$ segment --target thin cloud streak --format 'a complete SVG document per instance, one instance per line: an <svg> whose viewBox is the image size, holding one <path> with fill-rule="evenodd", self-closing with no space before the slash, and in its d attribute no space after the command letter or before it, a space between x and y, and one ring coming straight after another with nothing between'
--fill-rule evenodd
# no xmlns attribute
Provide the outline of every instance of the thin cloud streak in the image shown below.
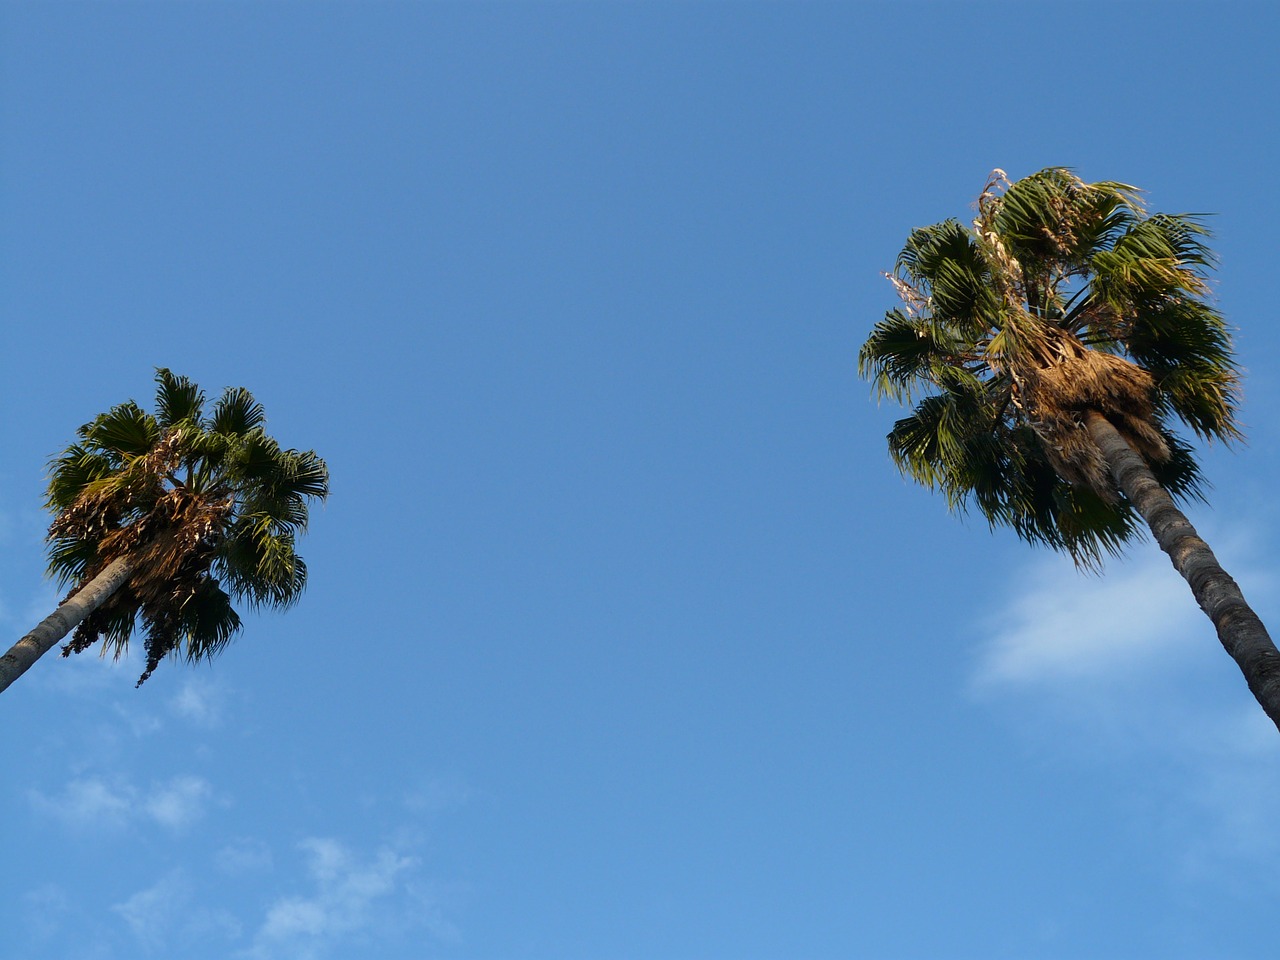
<svg viewBox="0 0 1280 960"><path fill-rule="evenodd" d="M1253 701L1186 586L1163 554L1148 544L1147 555L1110 565L1102 577L1082 576L1057 558L1044 558L1010 581L1010 590L978 645L969 689L984 702L1011 708L1023 734L1035 739L1037 757L1048 751L1102 774L1108 768L1143 769L1141 830L1161 834L1176 874L1189 881L1227 882L1243 863L1258 864L1280 852L1280 828L1274 821L1274 798L1280 791L1280 741L1273 726ZM1267 598L1273 573L1255 559L1265 552L1252 548L1252 536L1220 536L1245 595Z"/></svg>
<svg viewBox="0 0 1280 960"><path fill-rule="evenodd" d="M1136 544L1125 558L1109 561L1101 576L1079 573L1066 558L1046 553L1008 581L1010 591L985 623L971 682L975 691L1046 684L1081 688L1121 678L1141 664L1147 672L1163 664L1173 667L1210 652L1220 653L1213 627L1196 604L1188 585L1154 543ZM1260 530L1208 529L1206 532L1218 555L1265 621L1269 612L1261 602L1269 599L1278 580Z"/></svg>
<svg viewBox="0 0 1280 960"><path fill-rule="evenodd" d="M170 710L176 715L201 727L212 728L219 725L222 713L219 698L210 685L192 680L187 680L169 703Z"/></svg>
<svg viewBox="0 0 1280 960"><path fill-rule="evenodd" d="M240 935L241 926L229 912L206 907L196 902L190 880L182 870L174 870L162 877L153 885L137 892L112 908L122 919L146 952L158 952L168 947L189 945L196 940L206 941L212 937L233 940Z"/></svg>
<svg viewBox="0 0 1280 960"><path fill-rule="evenodd" d="M145 803L145 813L159 824L175 831L185 829L202 816L205 808L212 795L212 789L207 781L200 777L188 775L177 777L167 783L154 788Z"/></svg>
<svg viewBox="0 0 1280 960"><path fill-rule="evenodd" d="M97 777L70 780L60 794L51 797L35 790L28 792L31 803L38 811L52 816L71 826L122 826L135 810L136 790L128 784L113 783Z"/></svg>
<svg viewBox="0 0 1280 960"><path fill-rule="evenodd" d="M1184 583L1161 553L1126 563L1113 563L1102 577L1083 574L1060 558L1040 562L1021 580L1001 611L988 622L989 638L982 644L973 682L980 690L1004 684L1021 685L1103 679L1123 669L1177 655L1202 640L1208 626Z"/></svg>
<svg viewBox="0 0 1280 960"><path fill-rule="evenodd" d="M59 794L48 795L36 790L29 791L30 802L37 811L53 817L69 827L79 829L122 828L132 822L150 822L179 833L203 817L214 792L207 781L195 775L181 775L142 790L122 778L109 779L95 776L71 779Z"/></svg>
<svg viewBox="0 0 1280 960"><path fill-rule="evenodd" d="M215 856L215 864L220 871L231 876L239 876L244 874L269 871L273 865L273 856L270 848L263 841L253 838L239 838L220 848Z"/></svg>
<svg viewBox="0 0 1280 960"><path fill-rule="evenodd" d="M298 844L306 862L306 875L313 889L309 894L283 896L270 905L246 955L259 960L282 958L305 960L327 956L342 943L355 938L396 933L412 927L424 927L437 935L452 929L440 916L439 904L422 895L425 888L414 879L420 861L390 848L380 848L372 857L360 857L335 838L312 837Z"/></svg>

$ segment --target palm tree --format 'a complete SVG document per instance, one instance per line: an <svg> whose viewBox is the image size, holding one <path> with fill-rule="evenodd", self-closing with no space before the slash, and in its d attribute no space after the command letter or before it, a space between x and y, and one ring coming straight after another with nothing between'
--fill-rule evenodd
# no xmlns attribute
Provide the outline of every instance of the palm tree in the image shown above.
<svg viewBox="0 0 1280 960"><path fill-rule="evenodd" d="M264 432L265 412L246 389L228 387L206 417L203 393L189 379L158 369L155 414L147 413L132 401L116 406L79 429L79 440L52 461L46 504L56 516L49 530L51 574L72 591L55 611L0 658L0 692L74 628L62 655L81 652L99 640L118 658L125 650L140 620L145 634L146 665L137 685L145 681L168 654L181 655L193 662L219 653L242 626L232 599L257 607L287 608L301 596L308 570L295 549L296 536L306 528L309 502L328 497L328 467L313 451L286 450Z"/></svg>
<svg viewBox="0 0 1280 960"><path fill-rule="evenodd" d="M1266 713L1280 728L1280 655L1264 626L1175 502L1203 498L1202 479L1190 445L1170 425L1178 419L1201 439L1238 440L1235 413L1238 377L1226 324L1207 300L1206 271L1214 264L1199 217L1146 213L1135 187L1113 182L1085 183L1065 168L1049 168L1011 184L997 169L980 196L972 230L953 219L912 231L889 277L903 302L876 325L860 351L859 368L880 396L916 406L888 435L889 452L902 473L944 494L952 510L976 506L992 526L1009 526L1024 540L1068 552L1079 565L1094 568L1147 527L1183 576Z"/></svg>

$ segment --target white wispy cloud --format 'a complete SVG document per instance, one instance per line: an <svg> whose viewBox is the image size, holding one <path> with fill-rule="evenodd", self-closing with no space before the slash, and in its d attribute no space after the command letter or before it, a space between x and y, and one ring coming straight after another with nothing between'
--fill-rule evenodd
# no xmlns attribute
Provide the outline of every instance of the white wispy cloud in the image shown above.
<svg viewBox="0 0 1280 960"><path fill-rule="evenodd" d="M38 660L18 682L34 688L51 692L60 697L83 698L117 690L130 691L142 670L139 656L128 653L118 659L110 655L103 656L100 644L86 651L66 657L61 656L61 646L56 646ZM24 621L24 633L38 624L43 617L55 609L56 603L47 607L40 616Z"/></svg>
<svg viewBox="0 0 1280 960"><path fill-rule="evenodd" d="M1064 556L1043 554L1007 581L1007 592L993 614L985 617L973 681L979 689L1003 685L1062 684L1078 686L1106 681L1141 664L1148 670L1164 664L1174 667L1217 647L1216 635L1210 622L1196 604L1187 584L1153 542L1134 543L1125 559L1109 560L1101 576L1078 572ZM1268 599L1278 576L1259 541L1262 531L1209 529L1210 543L1250 600Z"/></svg>
<svg viewBox="0 0 1280 960"><path fill-rule="evenodd" d="M1109 563L1102 577L1081 575L1059 558L1043 557L1006 580L1006 596L985 622L977 647L970 688L983 702L1011 709L1023 734L1037 740L1037 757L1050 751L1067 763L1141 770L1145 810L1143 829L1167 833L1169 854L1185 877L1224 879L1246 860L1256 863L1280 853L1280 828L1274 821L1274 798L1280 794L1280 744L1274 727L1254 702L1185 582L1153 543L1135 545L1133 560ZM1263 531L1212 534L1222 560L1265 619L1276 573L1257 542Z"/></svg>
<svg viewBox="0 0 1280 960"><path fill-rule="evenodd" d="M183 905L189 896L186 879L180 872L175 871L162 878L150 887L137 892L122 902L114 905L112 909L119 914L142 946L149 951L163 948L169 940Z"/></svg>
<svg viewBox="0 0 1280 960"><path fill-rule="evenodd" d="M1179 576L1162 554L1152 550L1135 560L1110 564L1104 576L1083 575L1067 560L1056 557L1042 560L1010 583L1010 593L1001 609L986 622L988 634L981 646L974 681L980 688L1001 684L1033 684L1096 680L1142 661L1150 662L1175 655L1213 631Z"/></svg>
<svg viewBox="0 0 1280 960"><path fill-rule="evenodd" d="M265 940L278 941L299 937L310 938L334 937L360 929L371 921L371 908L374 902L391 894L403 872L416 865L416 861L385 849L379 851L371 860L361 863L338 841L325 838L311 838L300 844L309 859L309 873L317 889L310 897L288 897L276 902L268 911L261 933Z"/></svg>
<svg viewBox="0 0 1280 960"><path fill-rule="evenodd" d="M262 841L252 838L239 838L221 847L215 856L215 864L220 871L232 876L268 870L273 866L274 859L270 847Z"/></svg>
<svg viewBox="0 0 1280 960"><path fill-rule="evenodd" d="M211 938L232 941L240 935L241 926L229 912L204 906L194 894L190 880L183 870L174 870L161 877L156 883L135 893L112 908L121 918L145 951L156 952L182 948L198 941L205 944Z"/></svg>
<svg viewBox="0 0 1280 960"><path fill-rule="evenodd" d="M208 683L188 679L169 703L170 710L176 715L192 722L199 726L212 728L219 724L222 712L219 693Z"/></svg>
<svg viewBox="0 0 1280 960"><path fill-rule="evenodd" d="M473 797L473 791L470 785L460 777L452 776L437 776L422 780L405 794L403 801L404 807L416 815L433 816L464 806Z"/></svg>
<svg viewBox="0 0 1280 960"><path fill-rule="evenodd" d="M121 721L120 728L126 730L135 737L142 737L156 733L163 729L163 725L159 717L150 711L140 706L134 698L130 698L123 701L117 701L111 705L111 710Z"/></svg>
<svg viewBox="0 0 1280 960"><path fill-rule="evenodd" d="M155 786L145 800L144 809L147 815L157 823L172 830L182 830L203 816L206 807L212 795L212 788L205 779L191 775L176 777L166 783Z"/></svg>
<svg viewBox="0 0 1280 960"><path fill-rule="evenodd" d="M36 810L75 828L120 828L131 822L150 822L179 833L204 816L214 791L205 779L191 775L182 775L141 789L122 777L111 778L92 776L71 779L59 793L47 794L34 789L29 792L29 799Z"/></svg>
<svg viewBox="0 0 1280 960"><path fill-rule="evenodd" d="M1186 775L1179 795L1185 799L1190 823L1181 833L1187 840L1182 851L1181 869L1192 878L1232 876L1232 866L1246 860L1269 876L1280 847L1280 831L1275 822L1275 798L1280 795L1280 750L1275 725L1250 700L1234 708L1217 711L1177 730L1176 748L1183 753ZM1280 879L1271 880L1272 893L1280 893Z"/></svg>
<svg viewBox="0 0 1280 960"><path fill-rule="evenodd" d="M58 932L61 925L70 915L72 911L71 899L60 885L52 883L44 883L29 890L22 895L20 915L26 923L33 941L42 943L52 939Z"/></svg>
<svg viewBox="0 0 1280 960"><path fill-rule="evenodd" d="M430 889L413 879L420 864L416 858L384 846L370 856L359 856L345 844L333 838L317 837L305 839L300 845L310 892L281 897L269 906L247 955L262 960L312 960L329 954L341 944L372 935L385 936L417 925L436 932L447 928L439 915L439 904L423 893Z"/></svg>
<svg viewBox="0 0 1280 960"><path fill-rule="evenodd" d="M113 782L97 777L70 780L59 794L47 795L35 790L30 791L29 798L36 809L74 826L120 826L134 813L136 802L136 790L127 783Z"/></svg>

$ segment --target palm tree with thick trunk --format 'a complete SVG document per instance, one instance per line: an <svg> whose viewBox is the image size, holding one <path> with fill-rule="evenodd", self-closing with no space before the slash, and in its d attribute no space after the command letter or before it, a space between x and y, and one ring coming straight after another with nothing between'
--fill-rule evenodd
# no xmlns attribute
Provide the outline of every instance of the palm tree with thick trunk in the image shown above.
<svg viewBox="0 0 1280 960"><path fill-rule="evenodd" d="M46 504L55 516L49 531L50 574L72 590L55 611L0 658L0 692L70 632L63 655L82 652L101 639L104 652L120 657L140 624L147 658L139 686L166 656L175 655L194 662L220 653L242 626L232 600L258 607L288 608L302 595L308 569L295 549L297 535L306 529L309 503L328 497L328 467L314 452L281 448L264 430L265 412L246 389L227 388L206 416L204 394L190 380L159 369L154 415L131 401L116 406L79 429L79 440L52 461Z"/></svg>
<svg viewBox="0 0 1280 960"><path fill-rule="evenodd" d="M897 421L888 437L890 455L904 474L944 494L952 509L977 508L993 526L1010 526L1020 538L1069 553L1079 565L1094 568L1147 527L1186 581L1265 712L1280 728L1280 654L1256 614L1177 504L1204 496L1193 448L1171 428L1176 419L1203 440L1240 438L1235 416L1239 377L1226 324L1207 298L1206 274L1214 261L1196 216L1147 214L1135 188L1116 182L1085 183L1066 168L1048 168L1012 184L997 170L979 198L972 228L952 219L912 231L889 278L903 303L877 324L860 351L859 368L881 397L915 405L912 414Z"/></svg>

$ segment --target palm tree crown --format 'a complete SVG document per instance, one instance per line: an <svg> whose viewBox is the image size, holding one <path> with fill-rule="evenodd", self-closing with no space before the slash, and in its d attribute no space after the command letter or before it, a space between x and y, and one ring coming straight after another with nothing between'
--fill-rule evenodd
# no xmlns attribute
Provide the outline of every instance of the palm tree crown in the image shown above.
<svg viewBox="0 0 1280 960"><path fill-rule="evenodd" d="M225 646L242 625L232 601L284 609L296 601L305 587L307 568L295 549L296 536L307 528L309 502L328 497L328 467L313 451L286 450L264 432L264 410L244 388L227 388L206 416L204 394L190 380L159 369L154 415L131 401L115 406L78 430L79 440L52 461L46 504L57 515L50 529L50 573L76 593L114 561L125 558L132 572L125 584L79 624L63 655L82 651L100 639L118 657L126 648L139 620L145 632L146 667L138 683L144 682L166 655L179 653L192 661L211 657Z"/></svg>
<svg viewBox="0 0 1280 960"><path fill-rule="evenodd" d="M1207 301L1206 272L1214 263L1197 216L1146 214L1135 187L1113 182L1085 183L1065 168L1049 168L1011 184L996 170L979 199L972 229L953 219L912 231L889 277L903 302L875 326L860 352L859 367L880 396L915 404L912 414L896 422L888 437L890 453L903 473L945 494L954 509L975 505L992 525L1008 525L1023 539L1067 551L1082 565L1096 566L1105 553L1114 553L1140 529L1131 503L1122 497L1084 423L1089 410L1107 417L1175 498L1201 497L1201 478L1189 445L1170 428L1179 419L1198 436L1229 441L1240 436L1235 422L1236 372L1225 322Z"/></svg>

